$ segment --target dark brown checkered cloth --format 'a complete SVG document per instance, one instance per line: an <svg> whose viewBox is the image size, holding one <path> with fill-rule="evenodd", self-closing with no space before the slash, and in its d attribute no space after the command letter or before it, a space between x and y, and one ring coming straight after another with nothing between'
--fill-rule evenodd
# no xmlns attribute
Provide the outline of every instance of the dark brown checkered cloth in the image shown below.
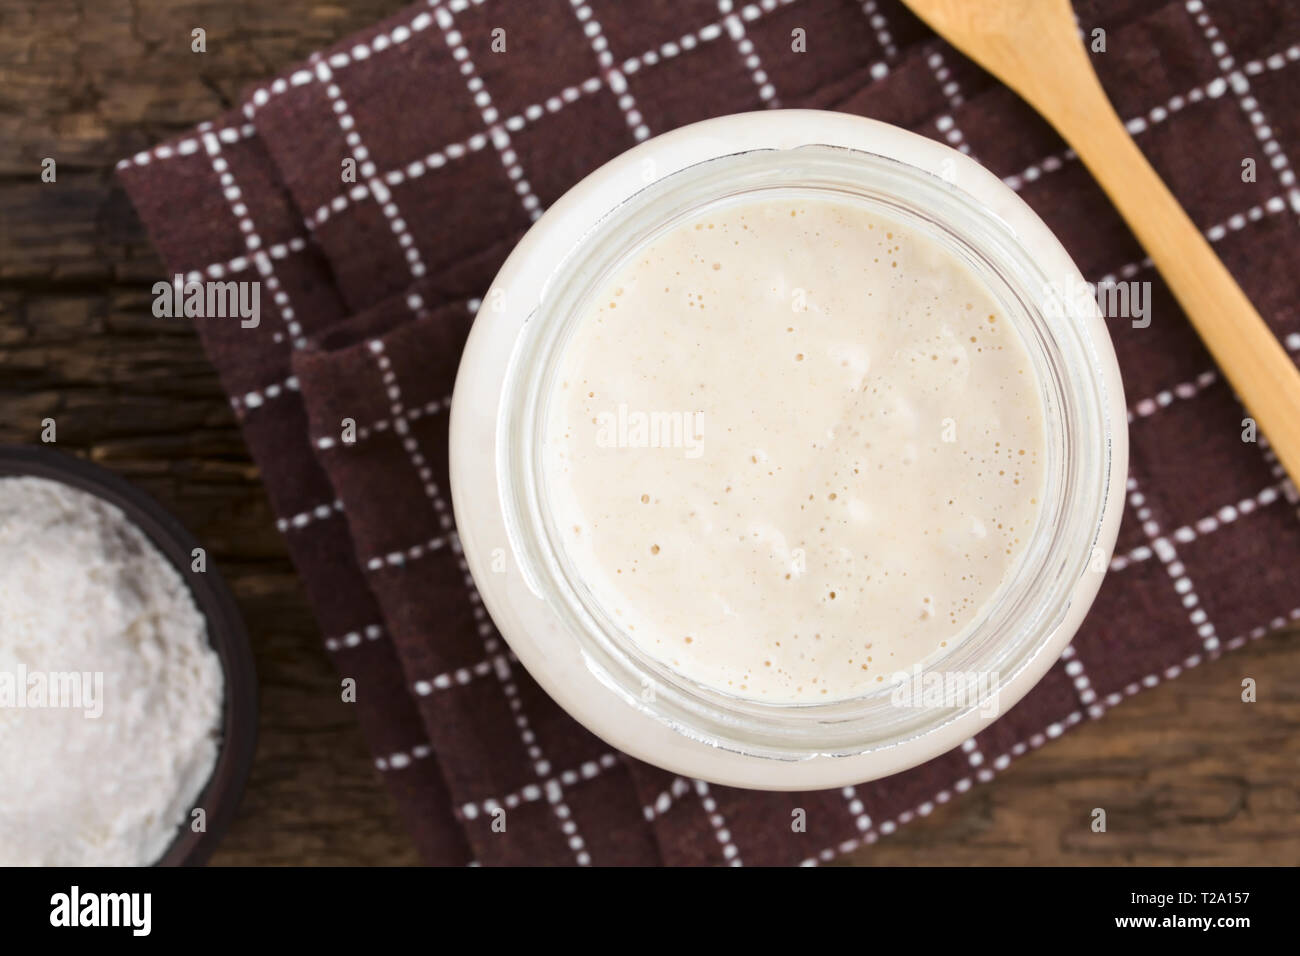
<svg viewBox="0 0 1300 956"><path fill-rule="evenodd" d="M1263 443L1242 442L1242 411L1143 253L1087 172L1029 109L890 0L766 0L754 4L676 0L461 1L411 8L250 93L243 109L122 163L120 174L171 270L202 278L260 279L268 314L254 331L228 319L199 320L199 331L230 395L341 674L358 679L358 709L376 758L425 856L431 863L776 864L823 860L873 840L991 777L1016 757L1138 691L1300 617L1300 536L1295 493ZM479 296L534 217L586 173L645 137L709 116L775 106L827 108L875 117L943 139L1005 178L1060 236L1085 275L1153 282L1150 327L1110 319L1131 405L1132 458L1127 510L1111 574L1072 648L1023 702L967 744L912 771L843 791L789 794L740 792L676 778L615 753L564 715L521 670L486 616L457 547L447 492L447 408L459 354ZM1078 0L1080 27L1105 30L1105 51L1092 57L1111 96L1141 145L1290 351L1300 352L1295 159L1300 160L1300 8L1288 0L1241 2ZM358 424L356 445L333 444L344 417ZM806 810L806 833L791 828L794 809ZM1255 160L1256 180L1243 182L1243 159ZM506 833L494 832L497 807L506 809Z"/></svg>

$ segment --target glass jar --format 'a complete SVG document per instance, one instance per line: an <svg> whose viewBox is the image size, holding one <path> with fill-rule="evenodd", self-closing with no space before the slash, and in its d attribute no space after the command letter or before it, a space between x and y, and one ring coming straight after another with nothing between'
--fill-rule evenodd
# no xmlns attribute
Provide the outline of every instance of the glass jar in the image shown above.
<svg viewBox="0 0 1300 956"><path fill-rule="evenodd" d="M579 183L535 225L506 263L484 300L461 364L452 409L451 464L455 513L468 564L490 614L522 663L563 708L611 745L672 771L724 784L772 789L808 789L860 782L908 768L958 745L1020 699L1061 654L1094 597L1109 561L1122 508L1127 452L1126 415L1115 356L1092 293L1055 237L1012 191L968 157L922 137L863 118L816 111L775 111L714 119L658 137L624 154ZM566 553L554 522L542 453L549 401L565 344L591 295L631 256L688 217L737 201L803 197L857 204L924 234L958 257L992 292L1032 359L1045 415L1045 480L1040 518L1014 569L953 647L925 668L943 674L984 675L980 697L901 695L895 682L860 697L823 703L773 703L732 695L690 680L642 650L598 604Z"/></svg>

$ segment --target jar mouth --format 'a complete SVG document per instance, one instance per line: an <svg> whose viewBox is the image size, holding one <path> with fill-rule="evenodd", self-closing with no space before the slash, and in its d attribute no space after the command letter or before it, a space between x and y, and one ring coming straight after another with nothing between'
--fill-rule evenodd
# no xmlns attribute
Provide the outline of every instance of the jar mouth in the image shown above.
<svg viewBox="0 0 1300 956"><path fill-rule="evenodd" d="M1109 556L1101 539L1112 466L1112 422L1087 324L1097 315L1095 302L1077 288L1078 275L1049 275L1006 222L949 180L890 157L840 146L809 145L786 149L758 149L723 155L686 167L636 192L603 216L577 241L547 281L536 308L522 328L506 371L496 449L505 530L524 575L576 643L590 672L624 702L693 740L740 753L782 760L864 754L930 733L977 710L997 707L998 695L1041 652L1066 617L1082 576L1103 573ZM772 702L726 693L685 676L641 649L600 605L575 568L553 518L543 458L548 411L564 349L589 299L627 259L686 219L729 203L803 196L854 203L911 228L946 248L988 288L1021 340L1032 364L1044 415L1044 479L1038 521L1015 565L954 646L920 666L945 674L983 675L979 694L954 702L917 697L900 707L896 680L859 696L820 702Z"/></svg>

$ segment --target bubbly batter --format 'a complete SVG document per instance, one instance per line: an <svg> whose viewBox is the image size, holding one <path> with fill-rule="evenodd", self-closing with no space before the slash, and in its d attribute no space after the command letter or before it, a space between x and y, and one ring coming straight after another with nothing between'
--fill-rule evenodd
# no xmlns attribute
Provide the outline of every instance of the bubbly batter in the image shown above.
<svg viewBox="0 0 1300 956"><path fill-rule="evenodd" d="M596 600L619 622L630 640L686 677L735 695L777 702L825 702L885 687L894 673L950 651L1003 583L1032 535L1041 508L1045 414L1028 353L989 291L968 268L926 236L856 205L827 199L750 200L696 216L654 241L611 277L575 325L548 408L544 471L565 548Z"/></svg>

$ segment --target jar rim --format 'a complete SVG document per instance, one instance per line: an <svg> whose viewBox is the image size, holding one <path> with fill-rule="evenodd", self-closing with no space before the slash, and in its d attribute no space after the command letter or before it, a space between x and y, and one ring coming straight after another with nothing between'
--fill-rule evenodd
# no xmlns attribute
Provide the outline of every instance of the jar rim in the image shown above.
<svg viewBox="0 0 1300 956"><path fill-rule="evenodd" d="M783 190L863 202L941 242L974 270L1007 312L1030 354L1043 398L1049 445L1045 499L1037 527L1016 568L1031 574L1031 586L1017 588L1010 572L970 635L931 666L946 669L993 671L997 694L1016 700L1047 666L1064 647L1099 585L1098 552L1107 564L1118 521L1116 495L1126 455L1125 419L1116 415L1117 372L1097 306L1060 245L1013 193L1014 202L1039 228L1031 249L1021 223L951 180L986 170L940 144L952 178L900 155L830 138L717 150L625 194L589 224L553 263L526 320L518 329L501 380L493 449L502 523L511 552L541 605L603 690L629 709L704 747L768 765L753 775L782 784L780 766L836 759L863 764L873 755L935 740L944 728L982 726L990 720L975 714L979 705L899 708L888 700L890 685L864 696L827 702L773 703L721 692L685 677L637 647L593 604L560 544L547 505L541 450L552 380L583 299L636 250L709 204ZM1060 256L1041 256L1042 232L1057 246ZM588 725L599 735L610 728Z"/></svg>

